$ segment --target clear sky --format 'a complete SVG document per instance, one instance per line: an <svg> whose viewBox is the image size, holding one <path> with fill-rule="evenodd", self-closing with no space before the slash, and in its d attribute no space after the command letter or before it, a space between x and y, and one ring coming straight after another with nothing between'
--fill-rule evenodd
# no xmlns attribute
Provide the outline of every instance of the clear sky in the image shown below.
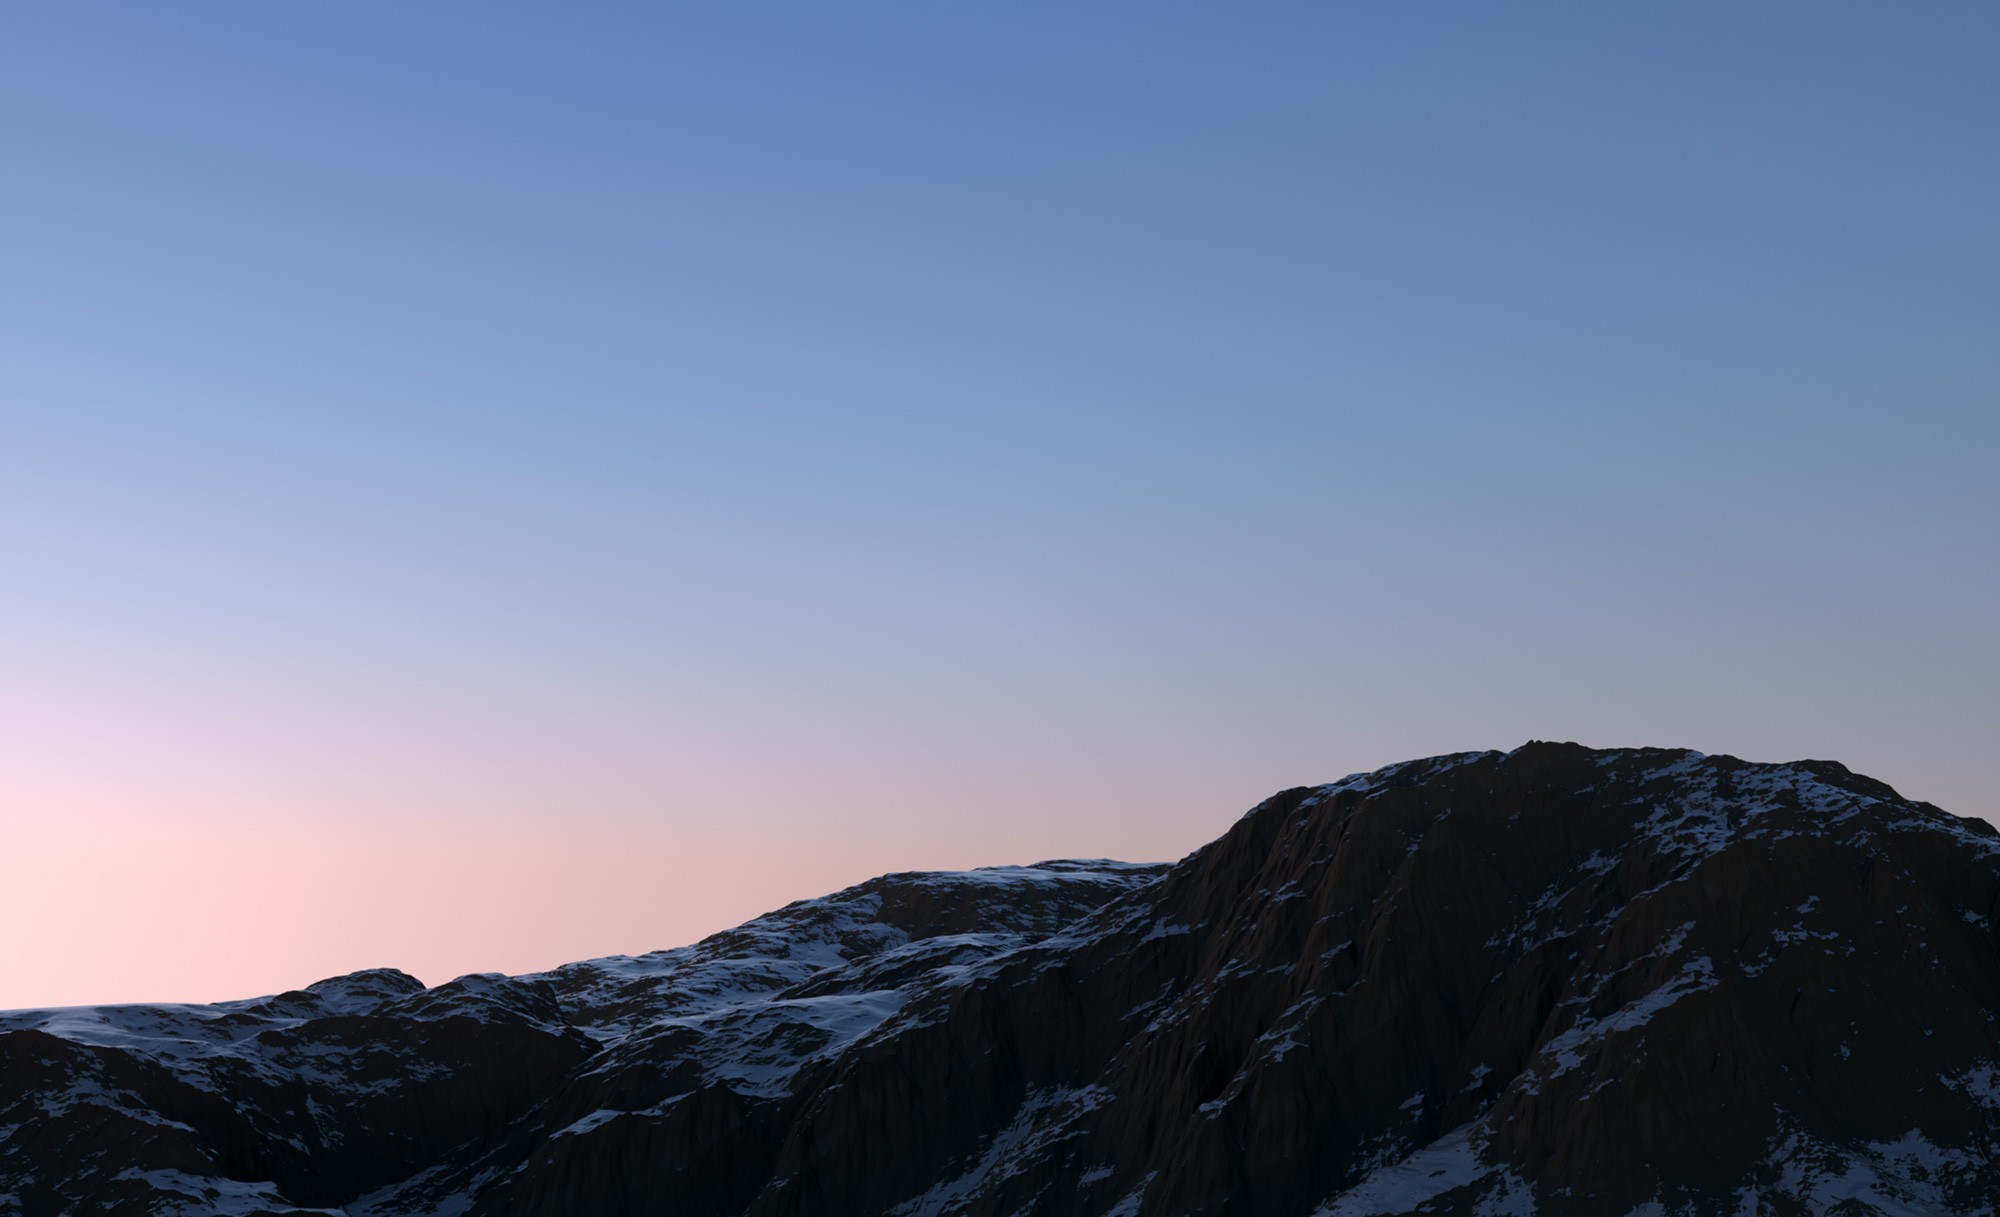
<svg viewBox="0 0 2000 1217"><path fill-rule="evenodd" d="M1546 738L1841 761L1962 814L2000 815L2000 9L1990 4L133 4L0 7L0 1005L253 996L362 966L398 965L426 980L668 946L879 872L1079 856L1177 858L1269 792L1417 756Z"/></svg>

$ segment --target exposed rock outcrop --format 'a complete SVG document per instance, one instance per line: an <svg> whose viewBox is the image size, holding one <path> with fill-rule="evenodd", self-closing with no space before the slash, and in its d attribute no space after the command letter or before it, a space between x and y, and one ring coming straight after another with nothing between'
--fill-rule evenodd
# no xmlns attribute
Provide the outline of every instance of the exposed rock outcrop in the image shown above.
<svg viewBox="0 0 2000 1217"><path fill-rule="evenodd" d="M686 949L577 963L537 977L467 977L428 991L397 972L360 973L273 998L208 1007L113 1007L0 1014L0 1213L247 1213L952 1217L1239 1214L1335 1217L1374 1213L1989 1213L2000 1207L2000 837L1826 761L1764 766L1685 752L1531 744L1515 751L1437 757L1274 796L1175 867L1082 862L886 878L776 912Z"/></svg>

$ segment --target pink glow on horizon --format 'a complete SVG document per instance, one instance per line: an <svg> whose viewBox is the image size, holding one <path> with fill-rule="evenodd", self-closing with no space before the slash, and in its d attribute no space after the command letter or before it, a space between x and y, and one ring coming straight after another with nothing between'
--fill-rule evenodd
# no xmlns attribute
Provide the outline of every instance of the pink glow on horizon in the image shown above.
<svg viewBox="0 0 2000 1217"><path fill-rule="evenodd" d="M288 840L268 834L124 826L85 842L45 840L0 862L0 915L10 967L0 978L0 1008L141 1001L217 1001L272 993L361 968L393 965L433 985L471 971L529 972L584 958L682 945L800 898L824 894L874 874L867 859L822 840L814 849L772 849L759 854L719 840L676 842L656 833L620 842L597 836L563 842L519 831L473 831L454 841L437 836L398 849L382 839ZM1016 859L964 859L957 866Z"/></svg>
<svg viewBox="0 0 2000 1217"><path fill-rule="evenodd" d="M531 972L586 958L680 946L798 899L822 895L893 869L951 869L1113 853L1105 824L1069 832L1046 819L960 812L919 818L858 808L807 789L758 791L763 801L718 786L677 815L639 816L637 795L594 789L576 800L594 813L537 811L538 795L436 786L388 803L359 783L284 797L264 781L226 783L213 773L151 771L63 784L57 771L30 786L18 765L0 789L0 805L44 809L40 816L4 816L7 847L0 860L0 1009L123 1002L212 1002L274 993L365 967L397 967L432 985L472 971ZM1158 854L1183 852L1158 831L1134 834L1126 825L1126 843L1155 837ZM1227 826L1226 816L1189 834L1189 846ZM481 820L462 809L480 803L501 809ZM260 800L280 812L254 815Z"/></svg>
<svg viewBox="0 0 2000 1217"><path fill-rule="evenodd" d="M529 972L593 954L632 953L683 944L809 892L838 887L852 878L834 857L806 865L785 856L761 862L700 851L678 855L660 846L615 853L535 846L523 840L471 840L456 848L431 844L398 852L366 843L296 846L270 841L240 843L204 834L133 831L80 849L9 861L0 895L0 917L8 926L10 968L0 980L0 1006L147 1001L213 1001L272 993L359 968L394 965L433 985L469 971Z"/></svg>
<svg viewBox="0 0 2000 1217"><path fill-rule="evenodd" d="M966 766L973 779L880 758L834 767L824 760L717 760L675 784L570 760L536 776L516 767L505 781L472 781L475 757L443 767L461 776L394 774L333 779L326 772L234 763L186 738L152 752L127 739L123 767L89 766L55 746L0 759L0 1009L118 1002L217 1001L271 994L365 967L397 967L432 985L472 971L535 972L575 960L680 946L778 907L896 870L961 869L1073 856L1172 861L1225 831L1236 815L1275 790L1418 754L1411 747L1377 740L1346 764L1271 757L1241 768L1276 780L1145 765L1138 756L1105 765L1131 782L1078 772L1030 775Z"/></svg>

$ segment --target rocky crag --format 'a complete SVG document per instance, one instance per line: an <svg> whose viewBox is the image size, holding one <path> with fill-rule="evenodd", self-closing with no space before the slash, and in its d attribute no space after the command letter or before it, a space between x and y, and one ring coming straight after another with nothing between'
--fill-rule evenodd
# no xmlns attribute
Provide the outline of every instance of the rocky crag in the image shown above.
<svg viewBox="0 0 2000 1217"><path fill-rule="evenodd" d="M266 1214L749 1217L1180 1217L1195 1214L1344 1217L1372 1214L2000 1214L2000 839L1984 821L1960 819L1827 761L1766 766L1688 752L1531 744L1511 752L1436 757L1274 796L1177 866L1064 861L953 874L897 874L783 909L688 948L583 962L531 977L470 976L430 989L394 970L358 973L271 998L206 1006L126 1006L0 1013L0 1214Z"/></svg>

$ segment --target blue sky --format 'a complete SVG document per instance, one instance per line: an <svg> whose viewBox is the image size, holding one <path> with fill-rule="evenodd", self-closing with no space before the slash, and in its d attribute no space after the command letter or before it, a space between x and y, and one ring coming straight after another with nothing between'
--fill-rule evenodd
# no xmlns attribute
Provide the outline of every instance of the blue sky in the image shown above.
<svg viewBox="0 0 2000 1217"><path fill-rule="evenodd" d="M48 858L141 828L198 841L289 825L270 865L325 837L394 849L414 833L556 835L681 866L785 855L784 882L831 886L883 870L1085 853L1157 858L1193 848L1270 790L1429 753L1550 738L1841 760L1962 813L1997 816L2000 367L2000 15L1986 5L1068 6L276 6L10 6L0 17L0 658L9 815L53 833ZM754 877L649 925L667 938L804 894Z"/></svg>

